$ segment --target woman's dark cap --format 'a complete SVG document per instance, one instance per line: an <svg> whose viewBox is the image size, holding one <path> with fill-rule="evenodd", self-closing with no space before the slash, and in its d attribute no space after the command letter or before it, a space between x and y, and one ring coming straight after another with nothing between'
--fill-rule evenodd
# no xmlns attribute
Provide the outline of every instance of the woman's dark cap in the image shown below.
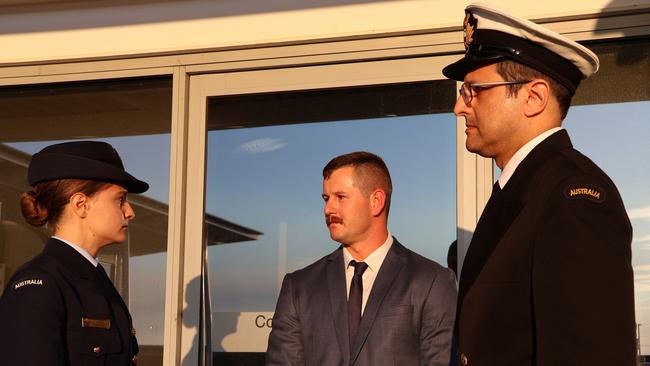
<svg viewBox="0 0 650 366"><path fill-rule="evenodd" d="M28 183L33 186L39 183L61 179L86 179L107 182L121 185L131 193L141 193L147 191L149 187L147 183L137 179L125 171L121 158L115 149L109 143L94 141L77 141L51 145L34 154L28 168Z"/></svg>

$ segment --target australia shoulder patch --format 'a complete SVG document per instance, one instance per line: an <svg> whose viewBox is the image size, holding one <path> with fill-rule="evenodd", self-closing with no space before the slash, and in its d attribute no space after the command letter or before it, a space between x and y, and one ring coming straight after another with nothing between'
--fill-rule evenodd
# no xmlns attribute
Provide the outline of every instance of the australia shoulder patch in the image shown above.
<svg viewBox="0 0 650 366"><path fill-rule="evenodd" d="M588 184L571 184L565 188L565 192L564 193L566 198L572 200L586 200L591 201L597 203L601 203L605 202L606 196L605 190L597 186Z"/></svg>
<svg viewBox="0 0 650 366"><path fill-rule="evenodd" d="M18 290L27 286L44 286L45 284L45 280L37 277L32 277L34 278L30 278L22 279L13 283L12 288L14 290Z"/></svg>

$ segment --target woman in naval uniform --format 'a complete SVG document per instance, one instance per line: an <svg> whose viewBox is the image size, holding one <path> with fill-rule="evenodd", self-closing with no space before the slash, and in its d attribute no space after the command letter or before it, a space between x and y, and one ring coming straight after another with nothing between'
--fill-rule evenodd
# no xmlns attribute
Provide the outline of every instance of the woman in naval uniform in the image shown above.
<svg viewBox="0 0 650 366"><path fill-rule="evenodd" d="M108 244L124 242L129 222L135 215L127 199L127 193L142 193L148 189L148 185L127 173L118 154L112 146L104 142L80 141L48 146L33 156L28 169L28 180L33 190L23 193L21 200L23 215L28 223L35 226L47 225L53 232L42 253L19 268L9 281L0 301L0 364L9 366L20 365L48 366L53 365L134 365L137 361L138 348L128 308L96 259L98 251Z"/></svg>

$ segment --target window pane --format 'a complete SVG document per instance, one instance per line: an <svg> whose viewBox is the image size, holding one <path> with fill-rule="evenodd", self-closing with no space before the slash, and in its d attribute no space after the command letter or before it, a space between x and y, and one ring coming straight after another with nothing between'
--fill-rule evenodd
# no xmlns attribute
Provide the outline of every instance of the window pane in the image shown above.
<svg viewBox="0 0 650 366"><path fill-rule="evenodd" d="M127 171L150 184L150 190L141 195L129 195L136 217L130 224L127 242L106 247L100 251L99 258L130 309L140 345L139 365L161 365L162 361L168 199L172 83L169 77L129 79L9 87L0 89L0 167L3 173L0 188L0 282L7 280L19 266L39 253L50 234L47 229L33 227L25 223L20 212L19 199L21 193L29 189L26 171L31 155L49 144L76 139L88 139L105 141L113 145L120 154Z"/></svg>
<svg viewBox="0 0 650 366"><path fill-rule="evenodd" d="M364 150L376 153L384 158L391 173L394 187L389 222L390 232L409 248L444 265L449 245L456 238L455 116L450 112L455 100L455 81L430 82L297 92L210 98L208 114L208 141L206 215L228 222L219 228L227 231L209 238L214 229L207 223L209 272L213 326L213 350L220 352L265 352L270 323L284 274L303 267L334 250L339 244L332 241L324 224L322 193L322 168L334 156L353 151Z"/></svg>

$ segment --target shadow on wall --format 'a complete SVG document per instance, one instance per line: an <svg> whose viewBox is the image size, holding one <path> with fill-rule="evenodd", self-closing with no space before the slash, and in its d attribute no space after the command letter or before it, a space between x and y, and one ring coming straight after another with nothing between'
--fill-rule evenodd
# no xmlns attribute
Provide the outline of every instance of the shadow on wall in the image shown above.
<svg viewBox="0 0 650 366"><path fill-rule="evenodd" d="M186 289L186 295L185 297L187 305L183 310L182 316L184 328L194 328L199 329L199 324L196 320L200 319L200 314L196 313L201 310L198 302L200 302L201 296L201 277L196 277L190 281ZM183 358L181 365L186 366L192 366L199 365L199 352L192 352L200 347L200 331L197 331L197 333L193 339L191 349Z"/></svg>
<svg viewBox="0 0 650 366"><path fill-rule="evenodd" d="M243 320L241 312L217 312L213 314L214 323L213 326L214 333L213 365L220 366L224 365L233 366L263 366L265 361L265 352L228 352L227 350L232 347L233 342L242 341L242 334L238 334L238 328ZM248 340L251 342L256 342L254 335Z"/></svg>
<svg viewBox="0 0 650 366"><path fill-rule="evenodd" d="M218 352L224 352L227 348L224 341L228 336L237 333L237 326L241 313L237 312L219 312L213 314L214 323L213 326L214 336L213 351Z"/></svg>
<svg viewBox="0 0 650 366"><path fill-rule="evenodd" d="M0 6L0 13L7 16L0 24L0 34L9 34L117 26L213 18L319 8L391 1L389 0L314 0L310 1L298 0L219 0L128 0L73 1L53 0L44 2L35 0L31 1L16 0L4 2L9 4L34 3L33 5ZM42 13L44 21L20 22L20 15L28 13ZM57 16L56 12L65 12L67 16ZM71 16L74 12L80 12L78 17ZM17 15L14 22L11 15Z"/></svg>

